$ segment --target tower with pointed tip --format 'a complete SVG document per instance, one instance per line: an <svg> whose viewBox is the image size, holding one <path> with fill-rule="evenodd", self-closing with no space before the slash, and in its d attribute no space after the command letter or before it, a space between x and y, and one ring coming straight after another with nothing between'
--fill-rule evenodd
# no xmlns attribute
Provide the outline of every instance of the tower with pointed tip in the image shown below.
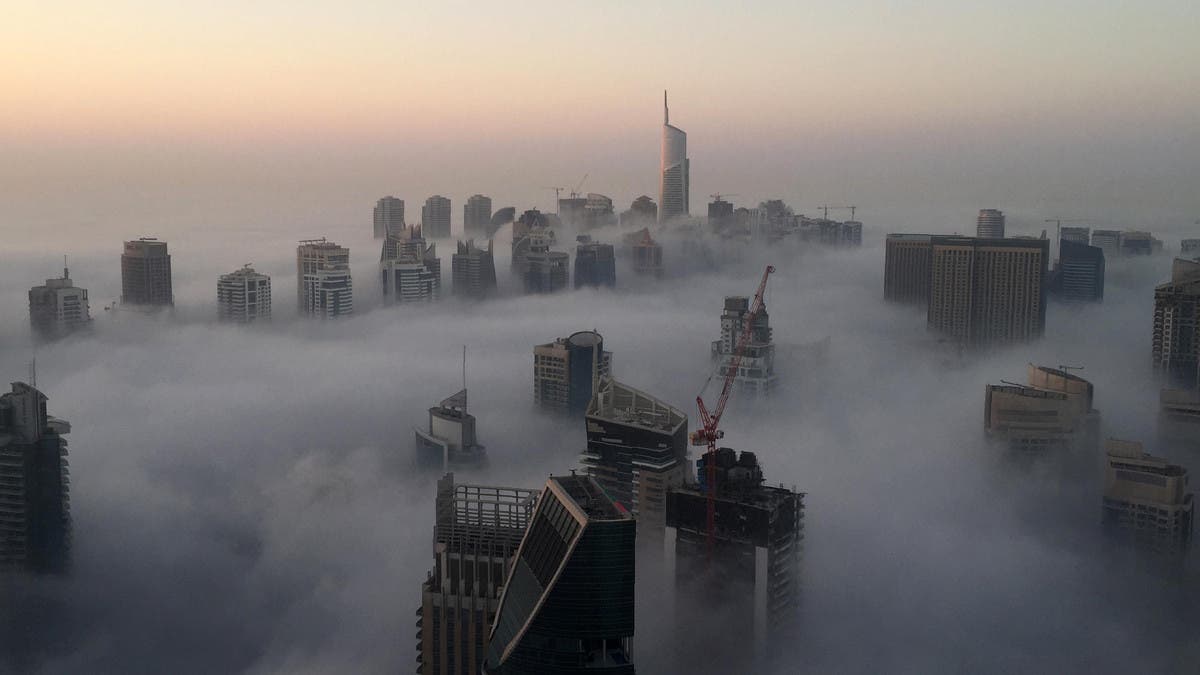
<svg viewBox="0 0 1200 675"><path fill-rule="evenodd" d="M684 131L670 124L666 90L664 90L664 121L661 151L659 205L659 222L664 223L676 217L689 215L689 161L687 157L687 136Z"/></svg>

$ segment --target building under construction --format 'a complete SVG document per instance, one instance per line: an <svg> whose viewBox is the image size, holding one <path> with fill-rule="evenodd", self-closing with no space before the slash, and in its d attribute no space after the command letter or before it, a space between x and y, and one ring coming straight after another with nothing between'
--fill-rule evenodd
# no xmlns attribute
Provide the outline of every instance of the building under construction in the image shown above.
<svg viewBox="0 0 1200 675"><path fill-rule="evenodd" d="M429 408L429 423L426 429L414 428L418 465L439 468L444 471L454 468L477 466L485 462L485 447L477 443L475 417L467 412L467 390L464 388L452 396L443 400L436 406Z"/></svg>
<svg viewBox="0 0 1200 675"><path fill-rule="evenodd" d="M769 317L764 305L754 320L735 378L735 384L740 391L753 395L762 395L771 392L776 386L774 367L775 346L772 341L773 334L769 324ZM733 367L735 349L744 327L744 321L750 309L750 299L744 296L725 297L724 309L721 319L721 339L712 342L712 357L719 361L721 377L727 375Z"/></svg>
<svg viewBox="0 0 1200 675"><path fill-rule="evenodd" d="M634 675L630 644L634 632L636 519L618 503L613 501L590 476L572 475L549 478L509 572L489 638L484 672L490 675L554 675L585 674Z"/></svg>
<svg viewBox="0 0 1200 675"><path fill-rule="evenodd" d="M453 474L448 474L438 482L433 543L434 566L422 586L422 602L418 614L417 673L421 675L479 675L485 657L488 632L496 614L507 574L528 525L538 498L537 490L516 488L455 484Z"/></svg>
<svg viewBox="0 0 1200 675"><path fill-rule="evenodd" d="M643 392L616 381L610 377L603 377L587 410L586 417L587 448L580 461L611 497L629 508L639 520L639 537L661 537L665 526L665 500L668 489L684 486L687 479L687 415Z"/></svg>
<svg viewBox="0 0 1200 675"><path fill-rule="evenodd" d="M699 484L695 487L675 489L667 492L665 548L669 567L674 569L676 613L681 616L691 612L720 612L721 620L710 635L703 627L687 632L696 645L753 645L756 656L764 656L771 642L777 644L798 616L805 494L792 489L765 485L762 470L754 454L721 447L715 452L715 487L712 541L708 539L707 502L707 453L697 461Z"/></svg>

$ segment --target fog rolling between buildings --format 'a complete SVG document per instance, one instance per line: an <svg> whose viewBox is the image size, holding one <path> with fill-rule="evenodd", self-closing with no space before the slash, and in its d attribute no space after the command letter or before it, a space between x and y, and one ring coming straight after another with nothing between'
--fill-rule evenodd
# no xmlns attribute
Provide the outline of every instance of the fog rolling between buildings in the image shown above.
<svg viewBox="0 0 1200 675"><path fill-rule="evenodd" d="M469 403L491 463L459 481L540 488L547 475L575 469L585 442L583 421L543 416L532 404L532 347L579 330L597 329L612 352L614 377L684 410L696 428L695 398L712 372L709 352L725 295L751 295L766 263L778 266L765 295L777 349L780 389L770 399L734 399L722 423L726 446L757 453L769 482L807 492L801 609L793 640L778 650L771 672L1190 672L1200 661L1200 638L1190 617L1200 599L1196 562L1169 574L1100 538L1101 451L1071 472L1047 462L1013 462L982 438L984 384L1022 378L1027 363L1080 366L1095 388L1103 435L1152 442L1158 390L1148 363L1152 288L1169 275L1169 256L1112 263L1103 304L1081 308L1050 305L1045 338L1029 346L965 355L926 332L924 311L882 302L882 231L868 232L862 249L847 251L752 247L713 271L683 257L679 241L663 236L671 276L655 284L618 270L618 290L503 297L489 302L377 307L377 244L356 231L255 235L233 252L194 233L168 238L176 267L175 316L100 309L119 294L118 241L72 261L72 275L91 290L95 329L37 349L37 378L54 415L70 420L73 569L69 577L5 580L0 615L0 670L45 673L96 672L262 673L409 672L415 668L414 612L429 563L436 474L413 468L413 426L424 424L427 408L461 388L461 345L467 345ZM735 672L748 653L746 645L714 643L689 651L682 634L701 624L721 625L722 608L686 597L677 610L660 601L669 578L644 562L639 569L635 660L641 673ZM305 321L294 316L294 239L325 234L352 249L357 314L339 322ZM10 380L25 379L31 354L21 289L57 272L53 257L0 260L0 368ZM215 323L214 278L250 261L274 279L275 320L270 325L238 327ZM496 242L499 285L510 285L504 233ZM814 362L803 346L830 337L824 362ZM1171 457L1197 471L1200 457ZM703 389L707 401L717 397L716 380ZM560 235L559 250L574 250L570 237ZM437 242L447 268L450 245Z"/></svg>

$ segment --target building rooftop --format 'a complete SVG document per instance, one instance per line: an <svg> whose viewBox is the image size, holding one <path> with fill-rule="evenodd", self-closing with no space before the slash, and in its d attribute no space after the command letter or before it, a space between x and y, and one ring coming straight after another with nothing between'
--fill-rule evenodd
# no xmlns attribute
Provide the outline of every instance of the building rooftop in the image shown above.
<svg viewBox="0 0 1200 675"><path fill-rule="evenodd" d="M566 476L552 476L548 482L548 486L559 489L560 495L566 497L580 509L591 520L628 520L633 518L631 513L611 498L591 476L573 474Z"/></svg>
<svg viewBox="0 0 1200 675"><path fill-rule="evenodd" d="M646 393L618 382L611 377L603 377L600 381L597 393L592 399L586 411L587 416L651 430L673 433L681 426L687 426L687 416L679 410L662 402Z"/></svg>

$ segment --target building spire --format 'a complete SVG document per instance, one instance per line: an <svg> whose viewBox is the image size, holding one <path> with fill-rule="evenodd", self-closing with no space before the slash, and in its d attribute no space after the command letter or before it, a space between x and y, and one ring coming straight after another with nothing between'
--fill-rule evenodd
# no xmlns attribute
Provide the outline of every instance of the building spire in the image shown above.
<svg viewBox="0 0 1200 675"><path fill-rule="evenodd" d="M69 276L69 270L67 260L67 255L63 255L64 259L63 278L68 280Z"/></svg>
<svg viewBox="0 0 1200 675"><path fill-rule="evenodd" d="M669 125L669 111L667 103L667 91L668 90L664 89L664 125Z"/></svg>

